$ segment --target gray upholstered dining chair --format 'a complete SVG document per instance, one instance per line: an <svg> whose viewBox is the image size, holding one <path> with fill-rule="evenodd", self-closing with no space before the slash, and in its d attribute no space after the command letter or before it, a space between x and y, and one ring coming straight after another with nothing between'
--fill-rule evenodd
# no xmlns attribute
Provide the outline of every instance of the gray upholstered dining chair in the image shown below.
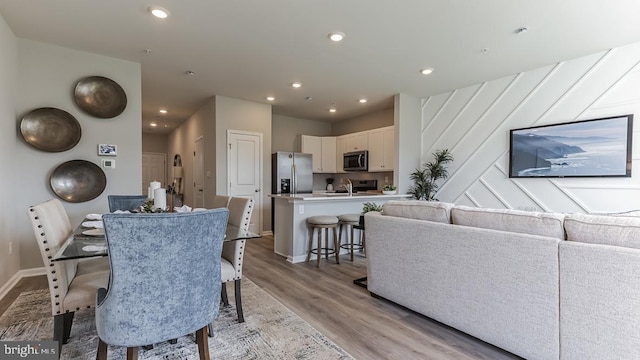
<svg viewBox="0 0 640 360"><path fill-rule="evenodd" d="M46 202L32 206L27 210L41 254L47 276L54 320L53 340L58 342L58 353L59 355L63 344L67 343L69 338L75 311L95 307L95 294L97 289L107 285L109 276L109 264L107 258L98 258L79 260L52 261L53 256L73 231L69 218L61 202L57 199L53 199Z"/></svg>
<svg viewBox="0 0 640 360"><path fill-rule="evenodd" d="M234 281L234 290L237 315L240 323L244 321L241 297L241 286L243 258L245 250L246 240L237 240L235 241L228 241L224 243L222 254L221 272L222 288L221 294L224 305L228 305L226 286L227 282ZM231 197L228 207L229 209L229 223L245 230L249 230L250 219L253 207L253 199L241 197Z"/></svg>
<svg viewBox="0 0 640 360"><path fill-rule="evenodd" d="M229 202L231 198L230 196L222 195L215 195L214 199L213 200L212 208L228 207Z"/></svg>
<svg viewBox="0 0 640 360"><path fill-rule="evenodd" d="M201 359L209 359L207 327L218 315L220 303L220 260L222 247L228 216L228 209L221 208L197 212L150 214L104 214L103 219L111 266L111 275L108 289L98 289L95 319L99 342L97 359L107 359L107 344L127 347L127 359L136 359L138 347L170 340L195 332Z"/></svg>
<svg viewBox="0 0 640 360"><path fill-rule="evenodd" d="M147 195L108 195L109 212L113 212L117 210L130 211L136 209L143 205L147 199Z"/></svg>

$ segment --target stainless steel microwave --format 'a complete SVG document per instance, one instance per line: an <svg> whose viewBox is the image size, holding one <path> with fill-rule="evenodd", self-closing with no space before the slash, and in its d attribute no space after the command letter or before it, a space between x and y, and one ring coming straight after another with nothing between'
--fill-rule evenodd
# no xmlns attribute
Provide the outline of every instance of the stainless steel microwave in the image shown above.
<svg viewBox="0 0 640 360"><path fill-rule="evenodd" d="M344 153L344 158L343 167L344 171L368 171L368 151L359 151Z"/></svg>

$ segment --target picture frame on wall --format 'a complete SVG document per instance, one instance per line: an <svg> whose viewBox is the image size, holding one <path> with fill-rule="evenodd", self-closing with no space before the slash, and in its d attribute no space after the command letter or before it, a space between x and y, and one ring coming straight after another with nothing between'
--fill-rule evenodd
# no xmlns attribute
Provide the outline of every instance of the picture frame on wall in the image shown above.
<svg viewBox="0 0 640 360"><path fill-rule="evenodd" d="M101 156L117 156L117 145L109 144L98 144L98 155Z"/></svg>
<svg viewBox="0 0 640 360"><path fill-rule="evenodd" d="M547 125L510 130L510 147L509 178L553 177L561 178L566 177L631 177L633 120L633 114L565 123Z"/></svg>

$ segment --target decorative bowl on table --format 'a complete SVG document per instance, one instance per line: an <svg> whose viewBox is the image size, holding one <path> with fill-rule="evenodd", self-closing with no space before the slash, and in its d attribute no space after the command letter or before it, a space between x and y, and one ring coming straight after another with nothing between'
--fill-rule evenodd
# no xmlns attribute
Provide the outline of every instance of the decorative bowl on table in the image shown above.
<svg viewBox="0 0 640 360"><path fill-rule="evenodd" d="M385 195L394 195L396 192L396 190L384 190L381 192Z"/></svg>

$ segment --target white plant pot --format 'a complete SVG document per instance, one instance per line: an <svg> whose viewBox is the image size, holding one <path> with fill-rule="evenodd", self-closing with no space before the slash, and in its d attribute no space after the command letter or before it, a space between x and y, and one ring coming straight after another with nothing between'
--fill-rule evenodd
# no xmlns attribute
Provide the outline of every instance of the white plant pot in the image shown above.
<svg viewBox="0 0 640 360"><path fill-rule="evenodd" d="M384 191L384 190L382 191L384 195L394 195L396 192L396 190Z"/></svg>

